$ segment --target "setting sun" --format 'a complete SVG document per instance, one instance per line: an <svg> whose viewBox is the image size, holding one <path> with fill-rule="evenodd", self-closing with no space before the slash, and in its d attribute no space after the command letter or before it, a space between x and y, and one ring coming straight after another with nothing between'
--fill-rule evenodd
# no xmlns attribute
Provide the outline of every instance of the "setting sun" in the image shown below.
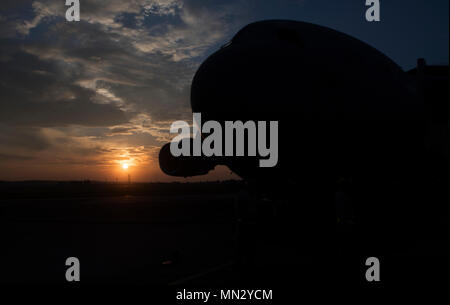
<svg viewBox="0 0 450 305"><path fill-rule="evenodd" d="M124 163L123 165L122 163L122 167L124 170L128 169L128 164Z"/></svg>

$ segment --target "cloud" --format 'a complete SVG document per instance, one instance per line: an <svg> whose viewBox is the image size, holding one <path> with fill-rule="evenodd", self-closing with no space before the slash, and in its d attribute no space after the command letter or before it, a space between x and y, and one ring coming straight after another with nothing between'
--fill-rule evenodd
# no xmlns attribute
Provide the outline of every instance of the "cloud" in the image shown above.
<svg viewBox="0 0 450 305"><path fill-rule="evenodd" d="M113 104L103 104L95 103L96 92L76 85L72 82L77 79L79 72L72 72L65 70L56 63L42 60L33 55L18 50L9 54L10 59L2 64L2 69L0 73L0 121L5 124L25 126L59 126L72 124L90 126L105 126L127 122L125 113Z"/></svg>
<svg viewBox="0 0 450 305"><path fill-rule="evenodd" d="M19 156L13 160L20 162L37 162L41 164L80 164L102 166L111 166L122 160L148 165L156 160L159 147L172 138L168 131L173 120L191 120L189 98L190 83L198 66L207 53L229 39L236 26L232 21L232 16L237 13L234 3L225 1L135 0L128 1L116 0L91 0L81 1L81 22L65 22L65 1L44 0L32 1L1 1L0 26L0 120L4 132L0 137L0 154L6 157Z"/></svg>
<svg viewBox="0 0 450 305"><path fill-rule="evenodd" d="M18 148L23 150L24 153L28 153L33 152L44 150L50 146L48 139L42 134L38 128L18 127L11 127L4 124L0 124L0 143L2 143L3 152L7 151L13 154Z"/></svg>

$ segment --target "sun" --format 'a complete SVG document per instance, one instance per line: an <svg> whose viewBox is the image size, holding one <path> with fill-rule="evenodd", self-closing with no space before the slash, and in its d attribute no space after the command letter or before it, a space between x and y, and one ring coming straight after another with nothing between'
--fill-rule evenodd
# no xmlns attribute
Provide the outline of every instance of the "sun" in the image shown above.
<svg viewBox="0 0 450 305"><path fill-rule="evenodd" d="M122 163L122 167L124 170L128 169L129 165L128 167L128 164L124 163L123 165Z"/></svg>

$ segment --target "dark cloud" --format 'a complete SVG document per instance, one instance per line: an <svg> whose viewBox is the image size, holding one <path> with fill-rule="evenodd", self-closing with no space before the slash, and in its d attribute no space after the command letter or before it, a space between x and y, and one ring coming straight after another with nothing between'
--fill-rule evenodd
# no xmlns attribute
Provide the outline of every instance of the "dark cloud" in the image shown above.
<svg viewBox="0 0 450 305"><path fill-rule="evenodd" d="M28 153L31 151L38 151L43 150L50 147L50 143L43 133L38 128L18 127L16 126L12 127L4 124L0 124L0 141L1 145L0 148L0 152L5 150L10 151L15 151L18 149L23 149Z"/></svg>
<svg viewBox="0 0 450 305"><path fill-rule="evenodd" d="M0 120L9 123L43 126L61 126L73 124L89 126L109 126L122 124L140 113L146 113L154 123L187 118L189 111L189 85L199 61L195 59L212 45L219 42L229 28L224 19L229 12L226 0L214 5L193 1L164 0L134 1L109 1L106 5L103 1L91 0L82 2L82 22L69 23L59 19L66 8L55 1L41 0L30 3L29 8L33 13L20 23L16 23L16 29L34 38L7 41L3 48L14 48L3 53L5 69L1 75L2 99ZM156 16L177 16L177 23L152 23L147 21ZM134 19L134 27L122 26L124 13L130 19Z"/></svg>
<svg viewBox="0 0 450 305"><path fill-rule="evenodd" d="M2 162L15 161L27 161L32 159L33 158L29 156L25 156L13 154L6 154L0 153L0 160L4 161Z"/></svg>
<svg viewBox="0 0 450 305"><path fill-rule="evenodd" d="M2 69L0 73L0 121L5 124L25 126L60 126L74 124L88 126L106 126L120 124L127 122L125 113L113 104L98 104L94 103L95 91L81 87L73 83L79 76L80 72L71 73L70 71L65 71L54 62L41 60L36 56L25 53L17 49L16 52L9 55L10 59L2 63ZM83 70L83 67L76 67L75 71Z"/></svg>
<svg viewBox="0 0 450 305"><path fill-rule="evenodd" d="M110 130L111 134L129 134L137 129L130 127L115 127Z"/></svg>

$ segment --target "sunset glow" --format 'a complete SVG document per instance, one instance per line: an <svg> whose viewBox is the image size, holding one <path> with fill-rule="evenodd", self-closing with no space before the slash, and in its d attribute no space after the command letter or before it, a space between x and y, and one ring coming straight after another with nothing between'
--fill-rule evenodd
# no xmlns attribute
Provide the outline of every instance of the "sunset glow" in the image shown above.
<svg viewBox="0 0 450 305"><path fill-rule="evenodd" d="M166 175L160 168L158 158L161 147L172 140L175 135L170 133L172 123L182 121L192 124L191 85L195 74L204 60L219 49L247 24L259 20L282 19L305 21L339 30L363 40L391 57L406 71L414 68L418 57L425 57L428 65L448 64L448 1L442 1L437 7L425 1L407 7L414 12L379 22L387 29L397 29L384 35L373 29L364 16L364 5L345 5L344 16L354 16L343 22L340 13L335 12L336 1L273 1L273 5L265 1L250 5L243 1L143 0L126 1L116 0L103 1L99 0L82 1L80 22L68 22L64 16L68 7L63 0L0 1L0 64L0 181L48 180L55 181L124 181L130 173L134 182L148 182L197 181L238 178L230 175L230 169L220 167L204 176L183 178ZM392 0L386 11L404 11L402 5ZM417 17L425 11L427 20ZM275 111L282 105L278 102L273 104ZM242 111L225 106L228 111ZM421 22L410 21L416 18Z"/></svg>

